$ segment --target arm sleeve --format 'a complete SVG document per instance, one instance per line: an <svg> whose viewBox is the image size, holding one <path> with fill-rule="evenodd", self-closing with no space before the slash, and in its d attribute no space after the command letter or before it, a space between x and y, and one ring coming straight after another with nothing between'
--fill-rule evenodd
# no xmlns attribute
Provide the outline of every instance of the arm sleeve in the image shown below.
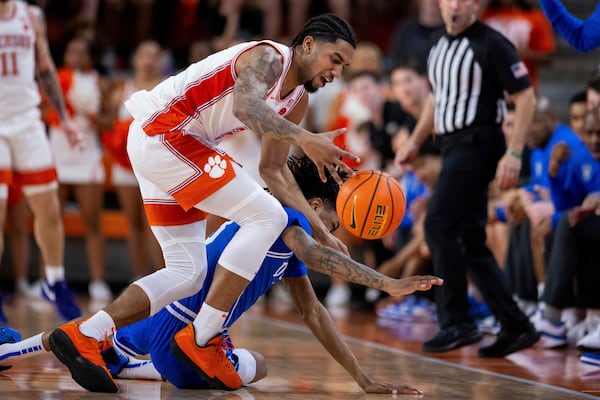
<svg viewBox="0 0 600 400"><path fill-rule="evenodd" d="M587 19L583 21L571 15L559 0L540 0L540 6L556 32L563 38L573 47L579 51L588 52L594 49L600 45L600 1L597 5L593 13Z"/></svg>
<svg viewBox="0 0 600 400"><path fill-rule="evenodd" d="M487 48L492 50L488 51L488 59L499 81L507 92L511 94L521 91L530 87L531 83L527 68L524 63L520 60L514 46L504 37L499 33L496 35L492 35L489 42L487 44Z"/></svg>

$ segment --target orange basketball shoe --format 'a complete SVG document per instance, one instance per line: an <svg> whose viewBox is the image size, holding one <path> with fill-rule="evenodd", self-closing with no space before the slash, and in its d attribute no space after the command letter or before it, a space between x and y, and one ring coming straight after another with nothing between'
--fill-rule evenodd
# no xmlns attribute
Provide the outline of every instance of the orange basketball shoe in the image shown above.
<svg viewBox="0 0 600 400"><path fill-rule="evenodd" d="M196 344L194 327L192 322L183 329L176 333L170 344L170 348L179 360L194 370L210 384L219 389L224 390L236 390L242 386L242 382L232 362L226 355L226 344L223 339L221 332L207 342L206 346L201 347Z"/></svg>
<svg viewBox="0 0 600 400"><path fill-rule="evenodd" d="M101 344L95 339L84 335L79 331L77 322L70 322L56 329L50 334L49 341L51 349L54 354L70 371L73 379L82 387L92 392L99 392L116 393L119 389L105 365L100 352Z"/></svg>

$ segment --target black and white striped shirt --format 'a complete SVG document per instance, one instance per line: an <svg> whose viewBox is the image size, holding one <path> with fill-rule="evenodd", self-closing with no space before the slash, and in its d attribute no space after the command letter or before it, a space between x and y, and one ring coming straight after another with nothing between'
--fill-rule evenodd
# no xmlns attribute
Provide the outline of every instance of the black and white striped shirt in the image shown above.
<svg viewBox="0 0 600 400"><path fill-rule="evenodd" d="M526 67L518 58L515 48L503 35L478 21L457 36L449 36L444 29L432 35L433 44L428 57L428 77L433 89L434 105L434 122L436 133L441 134L451 133L475 126L499 126L502 121L504 106L504 92L511 94L525 89L531 86Z"/></svg>

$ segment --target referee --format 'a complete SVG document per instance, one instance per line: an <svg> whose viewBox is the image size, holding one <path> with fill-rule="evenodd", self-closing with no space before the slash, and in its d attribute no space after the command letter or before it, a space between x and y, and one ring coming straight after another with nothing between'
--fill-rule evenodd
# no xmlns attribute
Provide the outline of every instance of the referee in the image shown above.
<svg viewBox="0 0 600 400"><path fill-rule="evenodd" d="M511 297L505 277L486 244L487 202L488 185L494 176L501 189L516 185L519 174L525 135L531 122L536 102L526 66L520 61L512 44L499 33L477 20L481 0L438 0L445 27L432 35L432 45L428 58L428 77L432 87L432 93L410 138L396 153L396 162L402 164L413 160L421 143L433 132L440 136L443 160L442 169L432 197L429 201L425 223L425 237L431 252L435 274L444 279L445 283L435 292L440 330L435 337L423 345L423 350L429 352L442 352L480 341L483 337L470 314L467 291L467 273L480 290L486 302L501 325L501 330L494 344L479 349L480 357L502 357L531 345L538 340L539 334ZM505 92L516 105L514 131L507 146L500 126L503 116Z"/></svg>

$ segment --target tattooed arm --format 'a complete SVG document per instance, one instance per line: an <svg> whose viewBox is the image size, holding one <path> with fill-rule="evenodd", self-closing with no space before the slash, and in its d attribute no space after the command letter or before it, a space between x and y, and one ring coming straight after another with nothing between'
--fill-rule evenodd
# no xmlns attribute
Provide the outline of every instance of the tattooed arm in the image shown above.
<svg viewBox="0 0 600 400"><path fill-rule="evenodd" d="M44 15L41 9L36 6L29 6L28 9L30 18L33 23L36 35L35 40L36 70L36 74L39 85L46 95L51 106L57 111L62 129L68 137L71 146L75 147L82 146L82 135L68 122L66 108L63 96L58 80L56 72L56 68L51 56L46 35L46 29Z"/></svg>
<svg viewBox="0 0 600 400"><path fill-rule="evenodd" d="M329 171L339 184L343 182L335 170L336 166L352 175L352 170L340 158L358 159L354 155L337 147L333 142L333 138L344 131L340 130L318 134L313 134L294 123L281 116L267 105L266 100L268 92L282 75L283 67L281 56L274 47L265 44L257 46L243 53L238 59L235 66L237 76L233 94L234 98L233 113L242 122L256 133L262 136L272 137L285 142L299 146L304 152L316 165L323 181L325 181L325 168ZM297 81L296 86L290 87L289 91L302 83Z"/></svg>
<svg viewBox="0 0 600 400"><path fill-rule="evenodd" d="M443 280L434 276L416 276L400 279L394 279L386 276L358 262L336 250L317 243L305 230L298 226L291 226L283 232L282 237L287 246L292 250L298 259L306 264L308 268L330 276L340 278L346 281L359 284L384 291L393 296L407 295L419 290L429 290L434 285L441 285Z"/></svg>
<svg viewBox="0 0 600 400"><path fill-rule="evenodd" d="M421 390L403 385L378 382L365 373L352 351L336 329L335 324L330 314L319 301L307 276L292 278L285 278L284 281L297 308L307 326L331 356L350 374L359 386L367 393L408 394L420 394Z"/></svg>

